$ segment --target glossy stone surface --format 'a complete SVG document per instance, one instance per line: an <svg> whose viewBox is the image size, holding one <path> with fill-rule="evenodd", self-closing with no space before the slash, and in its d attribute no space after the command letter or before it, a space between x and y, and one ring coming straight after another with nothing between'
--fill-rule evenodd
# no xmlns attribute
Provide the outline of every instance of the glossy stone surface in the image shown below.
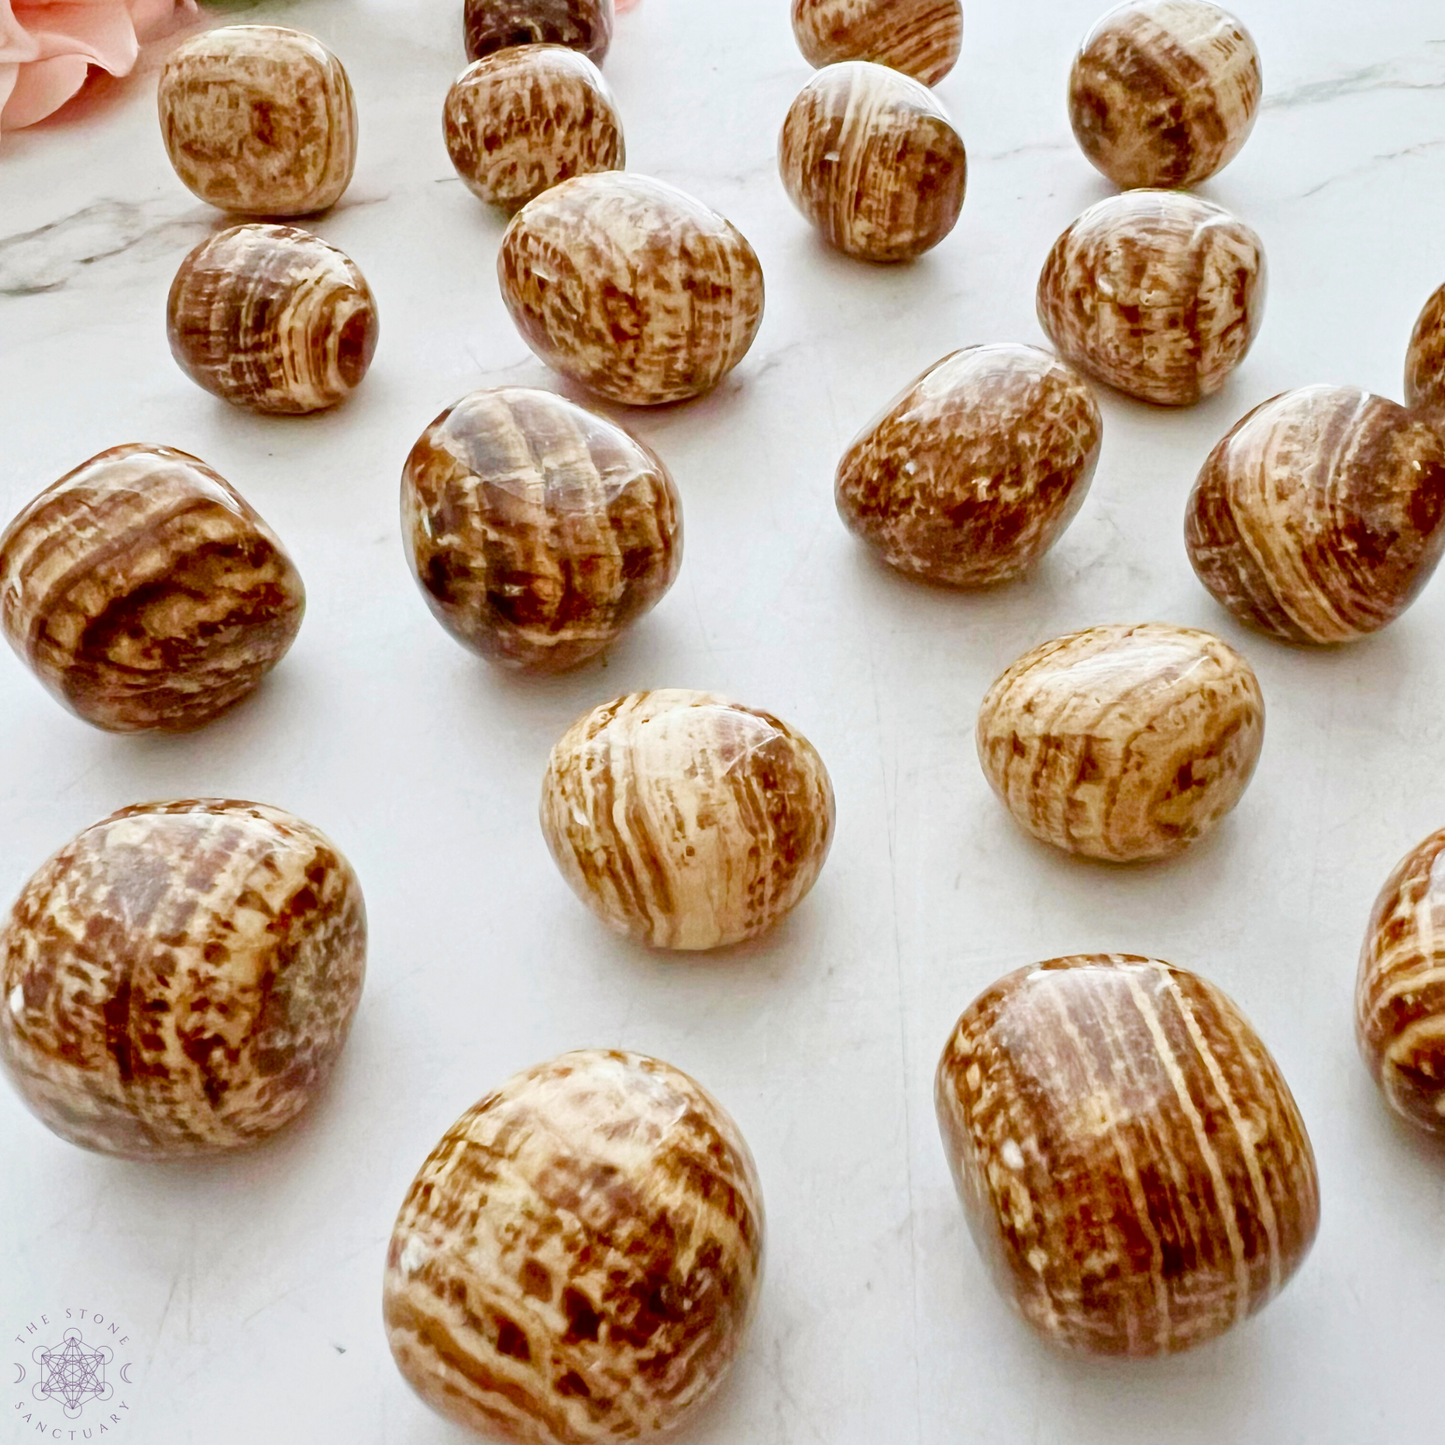
<svg viewBox="0 0 1445 1445"><path fill-rule="evenodd" d="M621 697L581 717L553 748L543 786L540 823L552 855L574 892L612 929L651 946L698 951L730 944L762 934L802 900L821 872L834 833L834 795L824 762L806 739L777 718L700 691L656 690Z"/></svg>
<svg viewBox="0 0 1445 1445"><path fill-rule="evenodd" d="M800 50L815 68L854 59L887 65L931 87L952 70L960 54L963 30L962 0L792 0L792 25Z"/></svg>
<svg viewBox="0 0 1445 1445"><path fill-rule="evenodd" d="M468 59L473 61L505 48L538 43L562 45L580 51L599 66L609 48L614 26L614 0L464 0L464 41Z"/></svg>
<svg viewBox="0 0 1445 1445"><path fill-rule="evenodd" d="M233 212L270 216L298 216L334 206L350 182L356 161L357 117L351 85L342 63L314 36L281 26L248 25L217 28L186 40L168 57L159 81L158 104L162 135L170 160L185 185L203 201Z"/></svg>
<svg viewBox="0 0 1445 1445"><path fill-rule="evenodd" d="M1445 1136L1445 856L1445 829L1431 834L1396 866L1375 901L1361 952L1355 999L1356 1037L1368 1068L1392 1109L1403 1118L1435 1134Z"/></svg>
<svg viewBox="0 0 1445 1445"><path fill-rule="evenodd" d="M1253 128L1263 87L1260 59L1252 37L1235 15L1205 0L1130 0L1107 13L1085 37L1071 71L1068 110L1075 136L1088 159L1119 187L1188 188L1201 182L1227 165L1239 152Z"/></svg>
<svg viewBox="0 0 1445 1445"><path fill-rule="evenodd" d="M659 600L675 579L683 555L680 498L665 466L652 450L612 422L552 393L520 388L475 391L442 413L415 444L405 466L402 485L402 532L412 570L434 615L456 639L493 662L531 672L559 672L594 657Z"/></svg>
<svg viewBox="0 0 1445 1445"><path fill-rule="evenodd" d="M449 156L464 184L480 199L513 210L556 183L576 175L620 169L626 164L622 128L611 91L597 68L583 55L561 46L522 46L499 51L473 63L451 87L444 109L444 133Z"/></svg>
<svg viewBox="0 0 1445 1445"><path fill-rule="evenodd" d="M547 190L515 215L503 238L497 264L503 299L525 341L548 365L606 399L624 404L655 405L691 398L712 388L740 362L754 340L763 312L763 276L757 256L742 234L721 216L682 191L646 177L616 172L573 178Z"/></svg>
<svg viewBox="0 0 1445 1445"><path fill-rule="evenodd" d="M1095 1354L1145 1356L1181 1351L1215 1337L1263 1307L1295 1274L1313 1242L1319 1219L1318 1181L1310 1142L1289 1088L1263 1043L1228 996L1195 974L1146 958L1098 954L1057 959L1010 973L986 990L962 1015L943 1051L936 1078L936 1105L941 1135L972 1235L999 1288L1028 1323L1054 1345Z"/></svg>
<svg viewBox="0 0 1445 1445"><path fill-rule="evenodd" d="M62 1138L88 1148L128 1158L173 1159L246 1147L269 1137L304 1110L326 1082L344 1044L362 991L367 927L360 887L348 863L318 830L280 809L241 801L186 800L126 808L81 833L43 865L23 890L0 937L0 1060L31 1112Z"/></svg>
<svg viewBox="0 0 1445 1445"><path fill-rule="evenodd" d="M1099 380L1141 400L1162 405L1190 405L1218 391L1246 355L1263 320L1267 270L1262 245L1255 232L1222 209L1189 194L1166 191L1132 191L1092 205L1060 235L1047 258L1036 290L1039 322L1062 355Z"/></svg>
<svg viewBox="0 0 1445 1445"><path fill-rule="evenodd" d="M1430 298L1422 310L1413 330L1407 353L1405 380L1405 402L1410 407L1432 413L1434 422L1438 426L1445 417L1445 286L1441 286Z"/></svg>
<svg viewBox="0 0 1445 1445"><path fill-rule="evenodd" d="M752 1157L736 1125L719 1103L685 1073L655 1059L632 1053L580 1050L517 1074L463 1115L432 1151L408 1193L392 1236L385 1275L384 1318L393 1357L412 1388L441 1413L488 1436L533 1445L586 1445L645 1438L678 1425L721 1383L743 1346L761 1282L764 1232L763 1198Z"/></svg>
<svg viewBox="0 0 1445 1445"><path fill-rule="evenodd" d="M986 586L1022 575L1054 544L1082 505L1098 459L1102 422L1090 385L1072 366L1035 347L1004 343L965 348L944 358L904 391L853 441L837 470L835 500L844 523L895 568L926 580L956 586Z"/></svg>
<svg viewBox="0 0 1445 1445"><path fill-rule="evenodd" d="M1378 630L1401 614L1431 578L1445 543L1445 443L1425 421L1395 403L1357 388L1315 385L1282 394L1249 412L1209 454L1189 500L1184 533L1190 559L1204 586L1239 620L1286 640L1304 643L1343 643Z"/></svg>
<svg viewBox="0 0 1445 1445"><path fill-rule="evenodd" d="M186 730L208 722L252 691L288 651L301 625L306 600L302 581L280 540L239 494L203 461L172 448L131 443L104 451L55 482L21 511L0 537L0 623L12 648L57 700L85 720L110 731Z"/></svg>
<svg viewBox="0 0 1445 1445"><path fill-rule="evenodd" d="M1237 804L1254 771L1263 742L1264 705L1257 679L1247 660L1210 633L1163 624L1097 627L1052 640L1021 656L993 685L980 708L976 736L979 759L990 784L1018 823L1036 838L1070 852L1118 863L1174 856L1209 831Z"/></svg>
<svg viewBox="0 0 1445 1445"><path fill-rule="evenodd" d="M833 64L818 72L791 105L779 139L779 171L790 200L833 246L856 258L879 263L911 260L939 244L953 229L963 206L967 169L964 145L941 105L926 86L885 66L860 61Z"/></svg>
<svg viewBox="0 0 1445 1445"><path fill-rule="evenodd" d="M344 400L364 377L375 351L380 328L375 301L361 271L344 252L303 229L251 223L226 230L201 243L185 258L168 293L167 326L171 352L188 376L207 391L235 405L265 413L301 414L329 408Z"/></svg>

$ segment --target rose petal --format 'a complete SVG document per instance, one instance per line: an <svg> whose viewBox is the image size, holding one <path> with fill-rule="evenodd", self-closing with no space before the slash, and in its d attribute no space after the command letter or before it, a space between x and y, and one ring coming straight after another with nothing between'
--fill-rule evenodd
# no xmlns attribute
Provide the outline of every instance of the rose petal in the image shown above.
<svg viewBox="0 0 1445 1445"><path fill-rule="evenodd" d="M0 129L8 130L30 125L52 113L73 96L83 85L89 70L89 63L85 57L77 55L63 55L29 62L19 67L14 87L0 115Z"/></svg>
<svg viewBox="0 0 1445 1445"><path fill-rule="evenodd" d="M126 74L133 66L138 54L136 35L128 10L118 1L111 5L65 3L23 8L16 12L40 47L40 58L82 56L115 74Z"/></svg>
<svg viewBox="0 0 1445 1445"><path fill-rule="evenodd" d="M0 63L24 61L35 58L39 53L39 47L14 12L9 0L0 0Z"/></svg>

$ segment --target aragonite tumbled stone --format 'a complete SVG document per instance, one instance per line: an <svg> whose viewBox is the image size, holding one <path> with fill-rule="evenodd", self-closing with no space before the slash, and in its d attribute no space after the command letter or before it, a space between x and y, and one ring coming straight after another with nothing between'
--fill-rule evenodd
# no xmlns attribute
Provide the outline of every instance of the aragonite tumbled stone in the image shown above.
<svg viewBox="0 0 1445 1445"><path fill-rule="evenodd" d="M468 58L473 61L508 47L539 43L561 45L580 51L599 66L609 48L614 26L614 0L464 0L464 41Z"/></svg>
<svg viewBox="0 0 1445 1445"><path fill-rule="evenodd" d="M559 672L598 654L661 598L677 576L682 550L680 499L666 467L653 451L613 422L552 393L520 388L475 391L442 413L415 443L402 476L402 530L412 570L434 615L456 639L492 662L530 672Z"/></svg>
<svg viewBox="0 0 1445 1445"><path fill-rule="evenodd" d="M1238 803L1254 771L1263 743L1264 704L1254 671L1243 657L1210 633L1163 624L1097 627L1055 639L1019 657L992 686L979 711L976 739L980 762L991 786L1020 825L1038 839L1073 853L1117 863L1173 856L1211 830Z"/></svg>
<svg viewBox="0 0 1445 1445"><path fill-rule="evenodd" d="M264 1140L298 1115L321 1090L343 1048L362 989L367 928L360 886L345 859L319 830L280 809L246 802L190 799L126 808L79 834L40 868L24 887L0 938L0 1060L30 1110L63 1139L123 1158L171 1159L241 1148Z"/></svg>
<svg viewBox="0 0 1445 1445"><path fill-rule="evenodd" d="M216 28L186 40L168 57L159 81L158 103L163 139L172 164L187 187L202 200L231 212L278 217L309 214L333 206L349 184L356 162L357 116L351 85L342 63L315 37L297 30L267 24Z"/></svg>
<svg viewBox="0 0 1445 1445"><path fill-rule="evenodd" d="M574 892L612 929L653 946L694 950L723 946L756 936L772 926L808 893L822 869L834 832L834 794L822 760L808 740L775 717L700 691L659 690L628 695L594 709L574 724L553 748L543 787L540 822L551 853Z"/></svg>
<svg viewBox="0 0 1445 1445"><path fill-rule="evenodd" d="M739 363L752 345L763 314L763 275L756 253L738 230L706 205L670 185L642 176L613 172L574 177L545 191L515 215L502 240L497 264L503 299L524 340L550 366L604 398L621 404L656 405L692 398L714 387Z"/></svg>
<svg viewBox="0 0 1445 1445"><path fill-rule="evenodd" d="M374 355L379 332L377 308L369 286L356 264L342 251L301 228L250 223L224 231L199 244L182 262L168 295L167 324L171 352L181 367L199 386L236 406L271 414L302 414L329 408L344 400L364 377Z"/></svg>
<svg viewBox="0 0 1445 1445"><path fill-rule="evenodd" d="M1184 536L1192 565L1208 591L1239 620L1290 642L1345 643L1383 628L1406 609L1431 577L1445 548L1445 442L1422 417L1359 388L1316 385L1281 394L1248 413L1214 449L1205 462L1188 503Z"/></svg>
<svg viewBox="0 0 1445 1445"><path fill-rule="evenodd" d="M845 524L899 571L945 585L976 587L1007 581L1027 571L1060 536L1084 501L1099 455L1102 421L1090 384L1071 366L1038 348L1012 343L967 347L943 359L913 383L853 442L838 466L834 499Z"/></svg>
<svg viewBox="0 0 1445 1445"><path fill-rule="evenodd" d="M301 625L306 600L301 578L279 539L241 496L203 461L171 448L130 443L104 451L60 479L23 509L0 537L0 623L12 648L53 695L82 719L110 731L185 730L205 724L251 692L288 651Z"/></svg>
<svg viewBox="0 0 1445 1445"><path fill-rule="evenodd" d="M481 200L510 209L521 206L551 186L572 176L621 169L626 161L623 131L611 90L595 65L580 53L560 46L522 46L499 51L473 63L452 85L444 107L444 133L449 156L463 183Z"/></svg>
<svg viewBox="0 0 1445 1445"><path fill-rule="evenodd" d="M972 1235L1004 1296L1050 1343L1093 1354L1148 1356L1184 1350L1217 1336L1263 1307L1294 1276L1313 1242L1319 1219L1318 1181L1310 1140L1284 1077L1257 1034L1225 993L1188 971L1141 957L1100 954L1056 959L1011 973L983 992L964 1012L943 1050L935 1082L940 1132Z"/></svg>
<svg viewBox="0 0 1445 1445"><path fill-rule="evenodd" d="M1119 187L1188 188L1223 169L1238 153L1252 131L1262 92L1261 65L1255 43L1240 19L1207 0L1128 0L1103 16L1084 39L1071 71L1068 108L1074 133L1087 158Z"/></svg>
<svg viewBox="0 0 1445 1445"><path fill-rule="evenodd" d="M1413 329L1407 353L1405 377L1405 398L1407 406L1431 414L1433 423L1438 426L1445 421L1445 286L1441 286L1431 296L1422 310Z"/></svg>
<svg viewBox="0 0 1445 1445"><path fill-rule="evenodd" d="M1356 1034L1366 1065L1393 1110L1412 1123L1438 1135L1445 1135L1445 861L1445 829L1431 834L1396 866L1375 901L1361 952L1355 1000Z"/></svg>
<svg viewBox="0 0 1445 1445"><path fill-rule="evenodd" d="M876 262L898 262L913 259L939 244L954 229L964 201L967 167L963 143L938 100L926 86L886 66L861 61L833 64L818 72L791 105L779 139L779 168L784 187L796 207L834 247L858 259Z"/></svg>
<svg viewBox="0 0 1445 1445"><path fill-rule="evenodd" d="M933 86L952 70L960 54L963 30L962 0L792 0L792 26L802 54L815 68L850 60L868 61L886 65Z"/></svg>
<svg viewBox="0 0 1445 1445"><path fill-rule="evenodd" d="M390 1241L384 1284L384 1318L391 1351L402 1374L423 1399L450 1419L490 1436L531 1445L602 1445L651 1437L681 1424L722 1382L743 1346L759 1290L763 1261L764 1207L754 1162L738 1127L715 1099L679 1069L634 1052L576 1051L517 1074L463 1115L432 1151L407 1194Z"/></svg>
<svg viewBox="0 0 1445 1445"><path fill-rule="evenodd" d="M1140 190L1109 198L1089 208L1059 236L1046 261L1036 290L1039 323L1063 356L1099 380L1143 401L1172 406L1190 405L1218 391L1249 350L1263 318L1266 286L1265 256L1258 235L1223 209L1183 192Z"/></svg>

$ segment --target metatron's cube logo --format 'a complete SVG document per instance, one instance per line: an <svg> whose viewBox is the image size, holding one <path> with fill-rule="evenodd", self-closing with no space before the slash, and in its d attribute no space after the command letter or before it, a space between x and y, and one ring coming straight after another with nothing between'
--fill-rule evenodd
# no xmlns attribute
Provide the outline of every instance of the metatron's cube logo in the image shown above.
<svg viewBox="0 0 1445 1445"><path fill-rule="evenodd" d="M88 1348L79 1328L66 1329L59 1346L39 1346L33 1352L33 1360L40 1368L40 1378L33 1387L32 1393L37 1400L60 1404L67 1419L79 1419L87 1402L110 1400L115 1392L105 1377L105 1369L114 1359L114 1351L105 1344Z"/></svg>
<svg viewBox="0 0 1445 1445"><path fill-rule="evenodd" d="M126 1397L132 1385L131 1335L128 1328L113 1317L87 1309L69 1308L36 1315L14 1335L14 1342L27 1348L28 1358L14 1361L15 1378L0 1387L7 1396L9 1429L40 1433L56 1439L81 1441L107 1439L118 1433L130 1416L131 1404ZM0 1435L8 1441L7 1427L0 1425Z"/></svg>

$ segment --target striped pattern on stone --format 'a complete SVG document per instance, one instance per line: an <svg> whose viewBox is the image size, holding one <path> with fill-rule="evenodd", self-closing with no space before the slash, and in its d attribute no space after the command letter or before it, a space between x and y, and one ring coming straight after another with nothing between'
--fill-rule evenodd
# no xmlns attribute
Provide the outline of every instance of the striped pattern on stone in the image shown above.
<svg viewBox="0 0 1445 1445"><path fill-rule="evenodd" d="M971 587L992 585L1022 575L1055 543L1083 503L1099 456L1102 420L1090 385L1074 368L1038 348L1010 343L969 347L945 357L898 396L851 444L837 470L835 499L844 523L897 569L932 582Z"/></svg>
<svg viewBox="0 0 1445 1445"><path fill-rule="evenodd" d="M936 1107L942 1138L971 1232L1000 1289L1029 1324L1056 1345L1096 1354L1147 1356L1183 1350L1219 1335L1268 1303L1292 1277L1309 1250L1319 1221L1318 1183L1311 1145L1287 1084L1262 1042L1230 999L1201 977L1152 959L1101 954L1057 959L1013 972L990 987L962 1015L943 1052L936 1077Z"/></svg>
<svg viewBox="0 0 1445 1445"><path fill-rule="evenodd" d="M692 950L714 948L752 938L773 925L806 895L821 872L834 832L834 795L824 762L806 739L775 717L700 691L660 690L627 695L595 709L576 722L553 748L543 787L540 822L551 853L574 892L613 930L653 946Z"/></svg>
<svg viewBox="0 0 1445 1445"><path fill-rule="evenodd" d="M622 129L611 90L594 64L580 53L560 46L523 46L502 50L473 63L452 85L444 107L444 133L449 156L463 182L480 199L512 210L559 182L576 175L620 169L626 164Z"/></svg>
<svg viewBox="0 0 1445 1445"><path fill-rule="evenodd" d="M1438 1135L1445 1135L1445 857L1445 829L1431 834L1397 865L1375 901L1361 952L1355 1000L1356 1034L1364 1060L1391 1107L1403 1118Z"/></svg>
<svg viewBox="0 0 1445 1445"><path fill-rule="evenodd" d="M1260 59L1252 37L1236 16L1205 0L1130 0L1107 13L1084 39L1070 74L1069 113L1075 136L1091 164L1121 187L1188 188L1216 173L1236 157L1252 130L1263 89Z"/></svg>
<svg viewBox="0 0 1445 1445"><path fill-rule="evenodd" d="M104 451L61 478L24 508L0 537L0 623L11 646L53 696L86 721L111 731L184 730L205 724L251 692L288 651L301 625L306 600L301 578L279 539L244 499L204 462L171 448L130 443Z"/></svg>
<svg viewBox="0 0 1445 1445"><path fill-rule="evenodd" d="M1247 354L1263 318L1266 286L1265 256L1258 235L1223 209L1183 192L1133 191L1094 204L1060 235L1046 261L1036 290L1039 322L1062 355L1097 379L1135 398L1160 405L1190 405L1218 391Z"/></svg>
<svg viewBox="0 0 1445 1445"><path fill-rule="evenodd" d="M342 63L314 36L281 26L249 25L217 28L186 40L169 56L159 80L158 103L162 134L168 155L181 180L200 199L225 210L252 215L286 217L318 212L335 204L350 182L356 161L357 117L351 85Z"/></svg>
<svg viewBox="0 0 1445 1445"><path fill-rule="evenodd" d="M1018 823L1036 838L1073 853L1118 863L1173 856L1207 833L1237 804L1253 774L1263 742L1264 705L1257 679L1248 662L1220 639L1203 631L1156 624L1098 627L1054 639L1021 656L993 685L980 708L976 736L978 756L989 783Z"/></svg>
<svg viewBox="0 0 1445 1445"><path fill-rule="evenodd" d="M761 1281L764 1227L762 1195L751 1154L736 1125L714 1098L681 1071L641 1054L577 1051L519 1073L464 1114L433 1150L408 1193L392 1236L385 1275L384 1318L392 1353L405 1379L437 1411L484 1434L530 1445L585 1445L650 1437L680 1424L719 1385L742 1348Z"/></svg>
<svg viewBox="0 0 1445 1445"><path fill-rule="evenodd" d="M911 260L936 246L952 231L963 206L967 169L964 145L938 100L926 86L886 66L856 60L831 65L819 71L790 106L779 140L779 167L784 187L796 207L834 247L856 258L876 262Z"/></svg>
<svg viewBox="0 0 1445 1445"><path fill-rule="evenodd" d="M1249 412L1209 454L1189 500L1184 534L1191 562L1204 587L1239 620L1286 640L1303 643L1345 643L1384 627L1408 607L1435 571L1445 542L1445 443L1426 421L1395 403L1357 388L1315 385L1282 394Z"/></svg>
<svg viewBox="0 0 1445 1445"><path fill-rule="evenodd" d="M1441 286L1431 296L1422 310L1413 329L1407 353L1405 377L1405 399L1408 406L1432 414L1433 423L1438 426L1445 418L1445 286Z"/></svg>
<svg viewBox="0 0 1445 1445"><path fill-rule="evenodd" d="M527 44L552 44L566 46L582 53L599 66L609 48L614 26L614 0L464 0L464 41L468 59L473 61L506 48Z"/></svg>
<svg viewBox="0 0 1445 1445"><path fill-rule="evenodd" d="M127 808L84 831L43 865L24 888L0 937L0 1060L30 1110L61 1138L104 1153L139 1159L173 1159L246 1147L265 1139L300 1114L325 1084L346 1040L364 978L366 926L360 886L346 861L321 832L280 809L242 801L186 800Z"/></svg>
<svg viewBox="0 0 1445 1445"><path fill-rule="evenodd" d="M792 26L803 57L816 68L853 59L887 65L932 87L953 69L961 50L963 27L962 0L792 0Z"/></svg>
<svg viewBox="0 0 1445 1445"><path fill-rule="evenodd" d="M572 178L545 191L515 215L503 238L497 263L503 299L524 340L548 365L608 400L631 405L657 405L690 398L715 387L742 359L752 344L763 313L763 275L757 256L742 234L721 216L682 191L647 177L614 172Z"/></svg>
<svg viewBox="0 0 1445 1445"><path fill-rule="evenodd" d="M199 244L183 261L168 295L167 324L171 352L184 372L205 390L233 404L264 413L301 414L328 408L344 400L363 378L375 353L379 327L376 304L362 272L344 252L300 228L250 223L224 231Z"/></svg>
<svg viewBox="0 0 1445 1445"><path fill-rule="evenodd" d="M558 672L594 657L661 599L677 575L683 550L680 499L667 469L652 450L610 421L554 394L521 388L475 391L442 413L413 446L402 481L402 530L412 570L434 615L455 638L491 661L532 672Z"/></svg>

